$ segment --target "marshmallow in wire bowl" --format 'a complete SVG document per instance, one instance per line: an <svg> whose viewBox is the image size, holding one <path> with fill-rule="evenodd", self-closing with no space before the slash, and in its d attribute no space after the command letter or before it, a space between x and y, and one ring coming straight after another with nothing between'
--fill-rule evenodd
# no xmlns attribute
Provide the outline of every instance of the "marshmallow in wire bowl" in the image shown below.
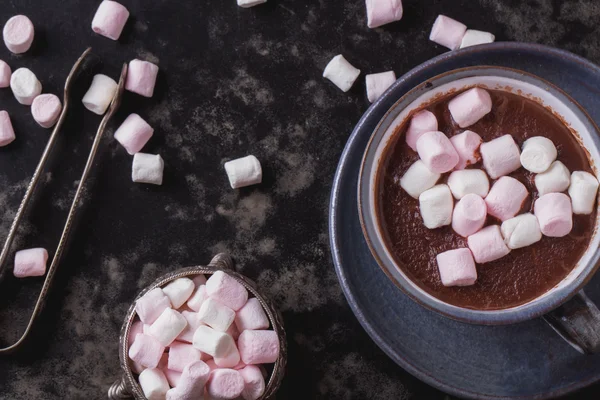
<svg viewBox="0 0 600 400"><path fill-rule="evenodd" d="M258 400L273 399L283 380L287 358L286 336L281 315L267 298L259 292L254 282L233 270L233 261L227 254L221 253L214 257L208 265L185 268L166 274L141 291L127 312L120 334L119 353L122 376L109 388L108 399L134 398L138 400L157 398L175 399L184 398L238 398Z"/></svg>

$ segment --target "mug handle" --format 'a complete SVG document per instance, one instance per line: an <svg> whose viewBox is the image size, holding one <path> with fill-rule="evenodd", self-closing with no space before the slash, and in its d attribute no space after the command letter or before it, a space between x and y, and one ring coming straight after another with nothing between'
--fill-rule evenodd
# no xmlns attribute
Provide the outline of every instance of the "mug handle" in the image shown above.
<svg viewBox="0 0 600 400"><path fill-rule="evenodd" d="M111 386L108 391L108 400L116 400L133 399L134 397L128 390L125 384L125 375L122 378L114 382Z"/></svg>
<svg viewBox="0 0 600 400"><path fill-rule="evenodd" d="M600 352L600 311L596 305L586 296L582 289L571 299L554 310L543 316L543 318L560 336L578 351L584 354L594 354Z"/></svg>

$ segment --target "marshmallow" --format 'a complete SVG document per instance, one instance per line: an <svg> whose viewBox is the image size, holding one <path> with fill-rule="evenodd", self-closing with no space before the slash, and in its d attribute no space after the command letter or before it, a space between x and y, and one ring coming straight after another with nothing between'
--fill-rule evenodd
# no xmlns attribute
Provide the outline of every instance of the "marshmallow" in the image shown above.
<svg viewBox="0 0 600 400"><path fill-rule="evenodd" d="M461 248L459 249L451 250L438 254L436 257L441 280L443 285L447 287L454 286L469 286L474 284L477 279L477 273L474 260L470 250L467 248Z"/></svg>
<svg viewBox="0 0 600 400"><path fill-rule="evenodd" d="M144 120L137 114L131 113L124 121L115 132L114 137L125 149L130 155L140 152L153 135L154 129Z"/></svg>
<svg viewBox="0 0 600 400"><path fill-rule="evenodd" d="M182 310L181 315L186 319L187 323L186 327L184 329L177 338L176 340L185 342L192 343L194 333L198 326L202 325L198 318L198 314L192 311Z"/></svg>
<svg viewBox="0 0 600 400"><path fill-rule="evenodd" d="M467 130L450 138L450 140L456 151L459 157L459 161L454 169L461 170L479 161L480 157L478 151L482 141L481 137L477 133Z"/></svg>
<svg viewBox="0 0 600 400"><path fill-rule="evenodd" d="M396 76L394 71L388 71L386 72L366 75L366 87L368 100L372 103L376 101L396 80Z"/></svg>
<svg viewBox="0 0 600 400"><path fill-rule="evenodd" d="M417 149L416 144L418 140L424 133L438 130L438 122L436 116L431 112L427 110L422 110L412 116L409 126L406 132L406 142L415 152Z"/></svg>
<svg viewBox="0 0 600 400"><path fill-rule="evenodd" d="M570 173L567 167L561 161L554 161L546 171L540 174L536 174L534 179L537 190L540 196L548 193L557 192L562 192L568 189L570 182Z"/></svg>
<svg viewBox="0 0 600 400"><path fill-rule="evenodd" d="M596 207L596 196L599 184L595 176L585 171L574 171L571 175L570 184L568 191L570 197L571 197L573 212L576 214L591 214Z"/></svg>
<svg viewBox="0 0 600 400"><path fill-rule="evenodd" d="M199 311L202 304L208 297L208 295L206 292L206 286L203 284L198 287L194 293L190 298L187 303L187 306L191 309L195 311Z"/></svg>
<svg viewBox="0 0 600 400"><path fill-rule="evenodd" d="M33 24L29 18L23 15L17 15L10 18L6 23L3 30L3 34L4 42L9 51L15 54L22 54L29 50L34 39L34 28Z"/></svg>
<svg viewBox="0 0 600 400"><path fill-rule="evenodd" d="M98 74L94 76L90 87L84 96L82 102L86 108L97 115L101 115L105 113L117 91L118 84L111 78L102 74ZM108 2L106 0L102 3Z"/></svg>
<svg viewBox="0 0 600 400"><path fill-rule="evenodd" d="M202 356L202 352L194 347L190 344L175 341L169 346L168 361L168 369L176 371L183 371L186 366L194 362L201 360Z"/></svg>
<svg viewBox="0 0 600 400"><path fill-rule="evenodd" d="M252 365L248 365L241 369L239 371L244 381L245 385L242 395L244 400L256 400L260 398L264 393L265 389L265 380L260 369L256 366Z"/></svg>
<svg viewBox="0 0 600 400"><path fill-rule="evenodd" d="M236 314L232 309L210 298L203 302L198 313L198 318L200 322L209 326L218 331L225 332L233 322Z"/></svg>
<svg viewBox="0 0 600 400"><path fill-rule="evenodd" d="M475 87L460 94L451 100L448 104L449 110L455 122L462 128L470 126L474 124L490 112L492 108L492 101L488 92L483 89Z"/></svg>
<svg viewBox="0 0 600 400"><path fill-rule="evenodd" d="M418 199L423 192L433 187L440 178L440 174L430 171L422 160L418 160L410 166L400 180L400 186L413 198Z"/></svg>
<svg viewBox="0 0 600 400"><path fill-rule="evenodd" d="M165 347L158 340L151 336L143 333L137 335L129 349L128 355L131 360L147 368L155 368L158 366L165 349Z"/></svg>
<svg viewBox="0 0 600 400"><path fill-rule="evenodd" d="M235 346L235 343L232 337L226 333L215 330L207 326L202 325L197 328L193 338L193 346L203 352L215 357L221 358L227 356L231 346Z"/></svg>
<svg viewBox="0 0 600 400"><path fill-rule="evenodd" d="M491 33L477 30L467 29L462 39L460 46L461 50L463 48L481 44L492 43L495 41L495 36Z"/></svg>
<svg viewBox="0 0 600 400"><path fill-rule="evenodd" d="M327 65L323 73L324 78L328 79L344 92L348 92L360 74L361 71L353 66L340 54L334 57Z"/></svg>
<svg viewBox="0 0 600 400"><path fill-rule="evenodd" d="M483 198L489 193L489 181L485 172L478 169L468 169L466 170L460 170L452 172L449 176L447 183L455 198L460 199L469 194L476 194Z"/></svg>
<svg viewBox="0 0 600 400"><path fill-rule="evenodd" d="M55 94L43 94L34 98L31 107L32 116L37 123L44 128L50 128L56 123L62 110L62 105L60 100Z"/></svg>
<svg viewBox="0 0 600 400"><path fill-rule="evenodd" d="M247 8L266 3L268 1L266 0L237 0L238 7L239 6L243 8Z"/></svg>
<svg viewBox="0 0 600 400"><path fill-rule="evenodd" d="M257 330L266 329L270 326L269 320L260 302L257 298L250 298L247 302L236 314L235 323L239 331L250 330Z"/></svg>
<svg viewBox="0 0 600 400"><path fill-rule="evenodd" d="M534 204L534 213L538 220L542 234L549 237L563 237L570 233L573 225L571 200L568 196L562 193L549 193L537 199Z"/></svg>
<svg viewBox="0 0 600 400"><path fill-rule="evenodd" d="M10 86L14 96L20 104L27 105L31 105L36 96L41 95L42 87L40 82L32 71L26 68L19 68L11 74Z"/></svg>
<svg viewBox="0 0 600 400"><path fill-rule="evenodd" d="M0 88L5 88L10 86L10 80L12 72L10 67L5 61L1 60L0 61Z"/></svg>
<svg viewBox="0 0 600 400"><path fill-rule="evenodd" d="M138 183L145 183L149 184L162 185L164 168L164 162L162 158L159 154L156 155L144 153L136 153L133 158L132 169L132 181ZM192 291L193 289L193 282L192 284Z"/></svg>
<svg viewBox="0 0 600 400"><path fill-rule="evenodd" d="M206 275L200 274L193 276L192 280L194 283L196 288L197 288L202 285L206 285L205 284L207 280L205 276Z"/></svg>
<svg viewBox="0 0 600 400"><path fill-rule="evenodd" d="M429 229L435 229L446 225L450 225L452 219L453 203L453 198L450 190L446 184L440 184L422 193L419 197L420 212L425 226Z"/></svg>
<svg viewBox="0 0 600 400"><path fill-rule="evenodd" d="M430 170L437 173L444 173L449 171L457 165L459 158L457 153L452 144L446 135L439 131L431 131L421 135L417 142L417 151L421 159Z"/></svg>
<svg viewBox="0 0 600 400"><path fill-rule="evenodd" d="M471 251L474 258L477 263L487 263L498 259L510 253L510 249L506 245L503 239L499 225L490 225L467 238L468 246Z"/></svg>
<svg viewBox="0 0 600 400"><path fill-rule="evenodd" d="M481 144L480 149L484 167L491 179L496 179L502 176L507 175L521 167L520 154L519 149L511 135L505 135L488 142Z"/></svg>
<svg viewBox="0 0 600 400"><path fill-rule="evenodd" d="M92 22L92 30L96 33L113 40L118 40L129 16L129 11L122 5L114 1L104 0L102 2L97 10Z"/></svg>
<svg viewBox="0 0 600 400"><path fill-rule="evenodd" d="M224 166L227 175L231 186L234 189L261 183L262 181L262 169L259 161L253 154L245 157L226 162Z"/></svg>
<svg viewBox="0 0 600 400"><path fill-rule="evenodd" d="M397 21L402 20L403 12L402 0L366 0L367 24L369 28L374 28Z"/></svg>
<svg viewBox="0 0 600 400"><path fill-rule="evenodd" d="M142 96L151 98L153 95L159 67L151 62L134 59L129 64L125 85L125 89L131 92L136 93Z"/></svg>
<svg viewBox="0 0 600 400"><path fill-rule="evenodd" d="M5 146L9 144L15 140L15 135L13 127L8 112L4 111L0 111L0 147Z"/></svg>
<svg viewBox="0 0 600 400"><path fill-rule="evenodd" d="M524 213L503 222L501 226L501 232L507 245L511 249L516 249L528 246L541 240L542 234L536 216L530 213Z"/></svg>
<svg viewBox="0 0 600 400"><path fill-rule="evenodd" d="M222 271L217 271L206 281L206 289L207 293L211 298L232 309L232 310L237 311L244 306L248 298L248 293L244 286L231 276Z"/></svg>
<svg viewBox="0 0 600 400"><path fill-rule="evenodd" d="M163 311L171 306L169 298L166 296L160 288L156 288L149 291L137 300L136 303L135 309L141 321L145 324L152 324L161 315Z"/></svg>
<svg viewBox="0 0 600 400"><path fill-rule="evenodd" d="M455 232L464 237L467 237L477 232L484 226L487 215L487 207L485 202L481 197L476 194L467 194L460 200L459 200L454 208L452 219L452 227Z"/></svg>
<svg viewBox="0 0 600 400"><path fill-rule="evenodd" d="M141 321L137 320L131 325L129 332L128 341L128 347L130 347L134 340L137 335L138 334L143 333L143 327L144 325Z"/></svg>
<svg viewBox="0 0 600 400"><path fill-rule="evenodd" d="M261 364L274 363L277 359L279 355L279 340L276 332L269 330L246 330L241 333L238 339L238 347L242 361L246 364Z"/></svg>
<svg viewBox="0 0 600 400"><path fill-rule="evenodd" d="M185 329L187 322L185 318L178 312L170 308L166 308L163 312L150 327L148 334L154 337L164 346L169 346L181 333Z"/></svg>
<svg viewBox="0 0 600 400"><path fill-rule="evenodd" d="M211 377L206 387L206 389L208 396L211 400L232 400L238 398L242 393L245 387L245 383L239 371L231 369L218 369L211 372Z"/></svg>
<svg viewBox="0 0 600 400"><path fill-rule="evenodd" d="M234 343L228 350L228 352L222 357L215 357L214 359L215 365L221 368L234 368L240 364L240 355L237 347Z"/></svg>
<svg viewBox="0 0 600 400"><path fill-rule="evenodd" d="M540 136L535 137L531 137L524 142L520 158L521 163L524 168L533 173L541 173L547 170L556 159L557 155L557 150L554 144L550 139Z"/></svg>
<svg viewBox="0 0 600 400"><path fill-rule="evenodd" d="M179 382L180 377L181 379L182 372L170 370L168 369L163 369L163 372L170 386L173 388L177 386Z"/></svg>
<svg viewBox="0 0 600 400"><path fill-rule="evenodd" d="M523 205L529 194L525 186L515 178L504 176L497 180L492 187L485 199L487 207L488 213L502 221L509 219L517 215Z"/></svg>
<svg viewBox="0 0 600 400"><path fill-rule="evenodd" d="M235 323L233 325L232 323L226 332L228 334L235 340L236 340L239 338L240 332Z"/></svg>
<svg viewBox="0 0 600 400"><path fill-rule="evenodd" d="M439 15L434 22L430 35L429 40L448 48L451 50L455 50L459 48L463 38L467 29L467 26L453 19L443 15Z"/></svg>
<svg viewBox="0 0 600 400"><path fill-rule="evenodd" d="M188 299L191 295L194 290L195 285L191 279L183 277L175 280L171 282L162 288L163 292L170 300L173 308L178 308L182 306Z"/></svg>
<svg viewBox="0 0 600 400"><path fill-rule="evenodd" d="M141 372L138 378L140 386L147 400L164 400L167 392L169 389L169 384L163 372L157 368L150 368Z"/></svg>
<svg viewBox="0 0 600 400"><path fill-rule="evenodd" d="M42 248L34 248L30 249L22 250L16 252L13 272L15 277L20 278L36 276L43 276L46 271L46 265L48 257L48 253L46 249Z"/></svg>
<svg viewBox="0 0 600 400"><path fill-rule="evenodd" d="M166 398L168 400L198 400L204 398L204 389L210 377L210 369L207 364L202 361L196 361L186 366L177 382L177 384L175 388L168 390Z"/></svg>

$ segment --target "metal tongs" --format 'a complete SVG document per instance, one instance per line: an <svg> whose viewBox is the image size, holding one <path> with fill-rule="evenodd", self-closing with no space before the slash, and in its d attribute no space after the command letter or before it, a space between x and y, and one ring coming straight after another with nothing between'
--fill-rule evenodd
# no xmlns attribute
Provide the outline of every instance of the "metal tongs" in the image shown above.
<svg viewBox="0 0 600 400"><path fill-rule="evenodd" d="M100 123L96 134L84 169L68 214L56 251L49 267L40 293L26 328L19 339L11 345L0 349L0 354L5 354L16 350L24 341L30 332L33 324L42 309L45 299L48 293L51 282L66 246L74 217L87 178L91 169L102 137L108 123L119 107L124 89L125 80L127 73L127 64L123 64L116 94L112 100L108 110ZM74 64L66 80L64 90L63 109L50 137L25 193L11 226L0 256L0 271L4 265L21 220L28 206L38 182L64 122L71 102L70 97L74 81L82 68L83 60L90 55L91 48L87 48Z"/></svg>

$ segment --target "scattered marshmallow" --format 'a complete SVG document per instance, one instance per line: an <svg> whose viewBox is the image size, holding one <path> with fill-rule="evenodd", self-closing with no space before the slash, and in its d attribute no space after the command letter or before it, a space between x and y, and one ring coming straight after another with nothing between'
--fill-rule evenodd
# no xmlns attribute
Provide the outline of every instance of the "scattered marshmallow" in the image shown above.
<svg viewBox="0 0 600 400"><path fill-rule="evenodd" d="M418 151L416 145L418 140L424 133L438 130L438 122L436 116L431 112L427 110L421 110L412 116L409 126L406 133L406 142L414 151Z"/></svg>
<svg viewBox="0 0 600 400"><path fill-rule="evenodd" d="M429 40L448 48L451 50L455 50L459 48L463 38L467 29L467 26L453 19L443 15L439 15L434 22L430 35Z"/></svg>
<svg viewBox="0 0 600 400"><path fill-rule="evenodd" d="M232 369L217 369L212 372L206 388L209 398L217 400L232 400L238 398L242 393L245 387L245 383L240 372Z"/></svg>
<svg viewBox="0 0 600 400"><path fill-rule="evenodd" d="M509 219L517 215L529 194L526 188L521 182L516 179L511 177L503 176L495 182L485 199L489 215L491 215L502 221Z"/></svg>
<svg viewBox="0 0 600 400"><path fill-rule="evenodd" d="M403 11L402 0L366 0L367 24L369 28L376 28L402 19Z"/></svg>
<svg viewBox="0 0 600 400"><path fill-rule="evenodd" d="M208 295L206 292L206 286L203 284L198 287L194 293L187 302L187 306L194 311L199 311L202 304L208 297Z"/></svg>
<svg viewBox="0 0 600 400"><path fill-rule="evenodd" d="M149 368L141 372L138 378L140 386L147 400L164 400L167 392L169 389L169 384L162 370L155 368Z"/></svg>
<svg viewBox="0 0 600 400"><path fill-rule="evenodd" d="M151 336L143 333L137 335L128 351L129 358L135 362L147 368L156 368L159 364L164 352L165 348L158 340Z"/></svg>
<svg viewBox="0 0 600 400"><path fill-rule="evenodd" d="M400 186L413 198L418 199L421 194L435 185L439 179L441 175L428 169L424 162L422 160L418 160L410 166L400 180Z"/></svg>
<svg viewBox="0 0 600 400"><path fill-rule="evenodd" d="M43 276L46 271L46 265L48 258L48 253L46 249L42 248L34 248L30 249L22 250L16 252L13 272L15 277L20 278L38 276Z"/></svg>
<svg viewBox="0 0 600 400"><path fill-rule="evenodd" d="M3 33L4 42L9 51L15 54L22 54L29 50L34 39L34 28L33 24L29 18L23 15L16 15L9 19L4 26Z"/></svg>
<svg viewBox="0 0 600 400"><path fill-rule="evenodd" d="M235 343L232 337L226 333L215 330L209 326L200 325L196 331L193 338L193 346L201 351L214 357L225 357L228 353L231 346L235 346Z"/></svg>
<svg viewBox="0 0 600 400"><path fill-rule="evenodd" d="M156 155L144 153L136 153L133 158L132 169L132 181L138 183L144 183L158 185L162 185L163 180L164 164L162 157L158 154Z"/></svg>
<svg viewBox="0 0 600 400"><path fill-rule="evenodd" d="M176 387L168 391L166 397L167 400L190 400L203 399L205 386L209 380L211 371L207 364L202 361L196 361L186 366L178 380Z"/></svg>
<svg viewBox="0 0 600 400"><path fill-rule="evenodd" d="M167 307L163 312L150 327L148 334L155 338L164 346L169 346L181 333L185 328L187 324L186 320L179 312Z"/></svg>
<svg viewBox="0 0 600 400"><path fill-rule="evenodd" d="M169 347L168 360L168 369L176 371L183 371L186 366L194 362L201 360L202 356L202 352L191 345L191 344L174 341Z"/></svg>
<svg viewBox="0 0 600 400"><path fill-rule="evenodd" d="M570 185L568 189L569 196L571 197L573 212L576 214L591 214L596 207L596 196L599 184L595 176L585 171L575 171L571 174Z"/></svg>
<svg viewBox="0 0 600 400"><path fill-rule="evenodd" d="M55 94L42 94L35 97L32 103L31 108L32 116L37 123L44 128L50 128L56 123L62 110L62 105L60 100Z"/></svg>
<svg viewBox="0 0 600 400"><path fill-rule="evenodd" d="M237 311L242 308L248 299L248 293L244 286L231 276L222 271L217 271L206 281L206 291L211 298L230 308L235 311Z"/></svg>
<svg viewBox="0 0 600 400"><path fill-rule="evenodd" d="M549 193L558 192L562 192L568 189L570 184L570 173L567 167L561 161L554 161L546 171L542 173L536 174L534 179L537 190L540 196Z"/></svg>
<svg viewBox="0 0 600 400"><path fill-rule="evenodd" d="M447 183L455 198L459 200L468 194L476 194L483 198L489 193L489 179L484 171L477 169L467 169L465 170L460 170L452 172L449 176Z"/></svg>
<svg viewBox="0 0 600 400"><path fill-rule="evenodd" d="M436 258L442 284L447 287L454 286L469 286L474 284L477 279L477 273L473 256L468 248L461 248L459 249L451 250L438 254Z"/></svg>
<svg viewBox="0 0 600 400"><path fill-rule="evenodd" d="M10 80L12 72L10 66L5 62L6 61L0 60L0 88L5 88L10 86Z"/></svg>
<svg viewBox="0 0 600 400"><path fill-rule="evenodd" d="M490 95L486 90L476 87L464 92L455 97L448 103L448 107L455 122L462 128L470 126L474 124L490 112L492 108L492 101Z"/></svg>
<svg viewBox="0 0 600 400"><path fill-rule="evenodd" d="M265 389L265 380L260 369L254 365L248 365L238 371L244 380L245 386L242 394L243 400L256 400L260 398L264 393Z"/></svg>
<svg viewBox="0 0 600 400"><path fill-rule="evenodd" d="M161 288L156 288L149 291L137 300L135 308L137 315L144 324L152 324L163 312L163 311L171 306L170 300L163 292Z"/></svg>
<svg viewBox="0 0 600 400"><path fill-rule="evenodd" d="M452 219L452 227L455 232L464 237L467 237L477 232L484 226L487 215L487 206L483 198L476 194L470 194L466 195L459 200L454 208Z"/></svg>
<svg viewBox="0 0 600 400"><path fill-rule="evenodd" d="M530 213L524 213L503 222L501 226L501 232L507 245L511 249L516 249L528 246L541 240L542 234L536 216Z"/></svg>
<svg viewBox="0 0 600 400"><path fill-rule="evenodd" d="M259 161L253 154L245 157L226 162L224 165L231 187L235 189L261 183L262 181L262 169Z"/></svg>
<svg viewBox="0 0 600 400"><path fill-rule="evenodd" d="M467 29L462 39L460 46L461 50L463 48L481 44L492 43L495 41L495 36L491 33L477 30Z"/></svg>
<svg viewBox="0 0 600 400"><path fill-rule="evenodd" d="M125 85L125 89L131 92L136 93L142 96L150 98L153 96L155 86L159 68L159 67L151 62L134 59L129 64Z"/></svg>
<svg viewBox="0 0 600 400"><path fill-rule="evenodd" d="M542 234L549 237L563 237L570 233L573 225L572 218L572 207L570 198L566 195L562 193L549 193L537 199L534 204L534 213L538 220Z"/></svg>
<svg viewBox="0 0 600 400"><path fill-rule="evenodd" d="M509 254L510 250L506 245L502 236L500 228L498 225L490 225L467 238L468 246L472 253L474 258L477 263L487 263L499 259L508 254Z"/></svg>
<svg viewBox="0 0 600 400"><path fill-rule="evenodd" d="M182 316L186 319L187 323L186 327L184 329L176 339L176 340L189 343L192 343L194 333L198 326L203 325L198 319L198 315L196 312L185 310L181 311Z"/></svg>
<svg viewBox="0 0 600 400"><path fill-rule="evenodd" d="M114 1L104 0L100 5L92 21L92 30L96 33L113 40L118 40L121 34L129 16L129 11L122 5Z"/></svg>
<svg viewBox="0 0 600 400"><path fill-rule="evenodd" d="M237 313L235 319L235 323L239 331L250 330L259 330L266 329L270 326L269 320L260 302L257 298L250 298L247 302Z"/></svg>
<svg viewBox="0 0 600 400"><path fill-rule="evenodd" d="M323 73L324 78L328 79L344 92L348 92L360 74L361 71L353 66L340 54L334 57L327 65Z"/></svg>
<svg viewBox="0 0 600 400"><path fill-rule="evenodd" d="M221 368L234 368L240 364L240 355L237 347L234 343L234 345L230 347L227 353L222 357L214 357L214 361L217 366Z"/></svg>
<svg viewBox="0 0 600 400"><path fill-rule="evenodd" d="M267 0L237 0L238 7L239 6L243 8L249 8L258 5L263 4L267 2Z"/></svg>
<svg viewBox="0 0 600 400"><path fill-rule="evenodd" d="M180 308L189 298L194 290L195 286L192 280L188 278L183 277L175 280L171 282L162 288L163 292L170 300L173 308Z"/></svg>
<svg viewBox="0 0 600 400"><path fill-rule="evenodd" d="M548 138L541 136L528 138L524 143L520 157L521 165L527 170L534 173L540 173L545 172L556 159L557 157L557 150L553 142Z"/></svg>
<svg viewBox="0 0 600 400"><path fill-rule="evenodd" d="M209 326L218 331L225 332L234 321L236 313L230 308L211 298L204 301L198 313L198 317L199 321Z"/></svg>
<svg viewBox="0 0 600 400"><path fill-rule="evenodd" d="M452 194L448 186L443 183L423 192L419 197L420 211L425 226L429 229L435 229L446 225L450 225L452 219L453 203L453 199Z"/></svg>
<svg viewBox="0 0 600 400"><path fill-rule="evenodd" d="M274 363L277 359L279 355L279 340L276 332L269 330L246 330L241 333L238 339L238 347L242 361L246 364L255 364Z"/></svg>
<svg viewBox="0 0 600 400"><path fill-rule="evenodd" d="M520 154L519 149L511 135L505 135L491 141L481 144L480 149L484 167L491 179L496 179L502 176L507 175L521 167Z"/></svg>
<svg viewBox="0 0 600 400"><path fill-rule="evenodd" d="M15 135L13 127L8 112L3 110L4 111L0 111L0 147L5 146L9 144L15 140Z"/></svg>
<svg viewBox="0 0 600 400"><path fill-rule="evenodd" d="M137 114L131 113L124 121L115 132L114 137L125 149L130 155L140 152L153 135L154 129L143 119Z"/></svg>
<svg viewBox="0 0 600 400"><path fill-rule="evenodd" d="M397 79L394 71L389 71L375 74L370 74L366 75L366 87L368 100L372 103L376 101Z"/></svg>
<svg viewBox="0 0 600 400"><path fill-rule="evenodd" d="M437 173L444 173L450 171L457 165L459 158L457 153L449 139L443 132L437 131L431 131L421 135L417 142L417 151L421 159L430 170Z"/></svg>
<svg viewBox="0 0 600 400"><path fill-rule="evenodd" d="M82 102L87 109L98 115L104 115L117 91L118 84L111 78L102 74L98 74L94 76L90 87L84 96ZM108 0L104 0L105 1L102 3L109 2Z"/></svg>
<svg viewBox="0 0 600 400"><path fill-rule="evenodd" d="M456 151L459 157L459 161L454 169L461 170L468 166L474 164L480 160L480 155L478 151L482 141L481 137L477 133L467 130L450 138L450 140Z"/></svg>
<svg viewBox="0 0 600 400"><path fill-rule="evenodd" d="M42 91L42 86L40 82L32 71L26 68L20 68L12 73L10 81L10 86L14 96L20 104L27 105L31 105L33 101Z"/></svg>

